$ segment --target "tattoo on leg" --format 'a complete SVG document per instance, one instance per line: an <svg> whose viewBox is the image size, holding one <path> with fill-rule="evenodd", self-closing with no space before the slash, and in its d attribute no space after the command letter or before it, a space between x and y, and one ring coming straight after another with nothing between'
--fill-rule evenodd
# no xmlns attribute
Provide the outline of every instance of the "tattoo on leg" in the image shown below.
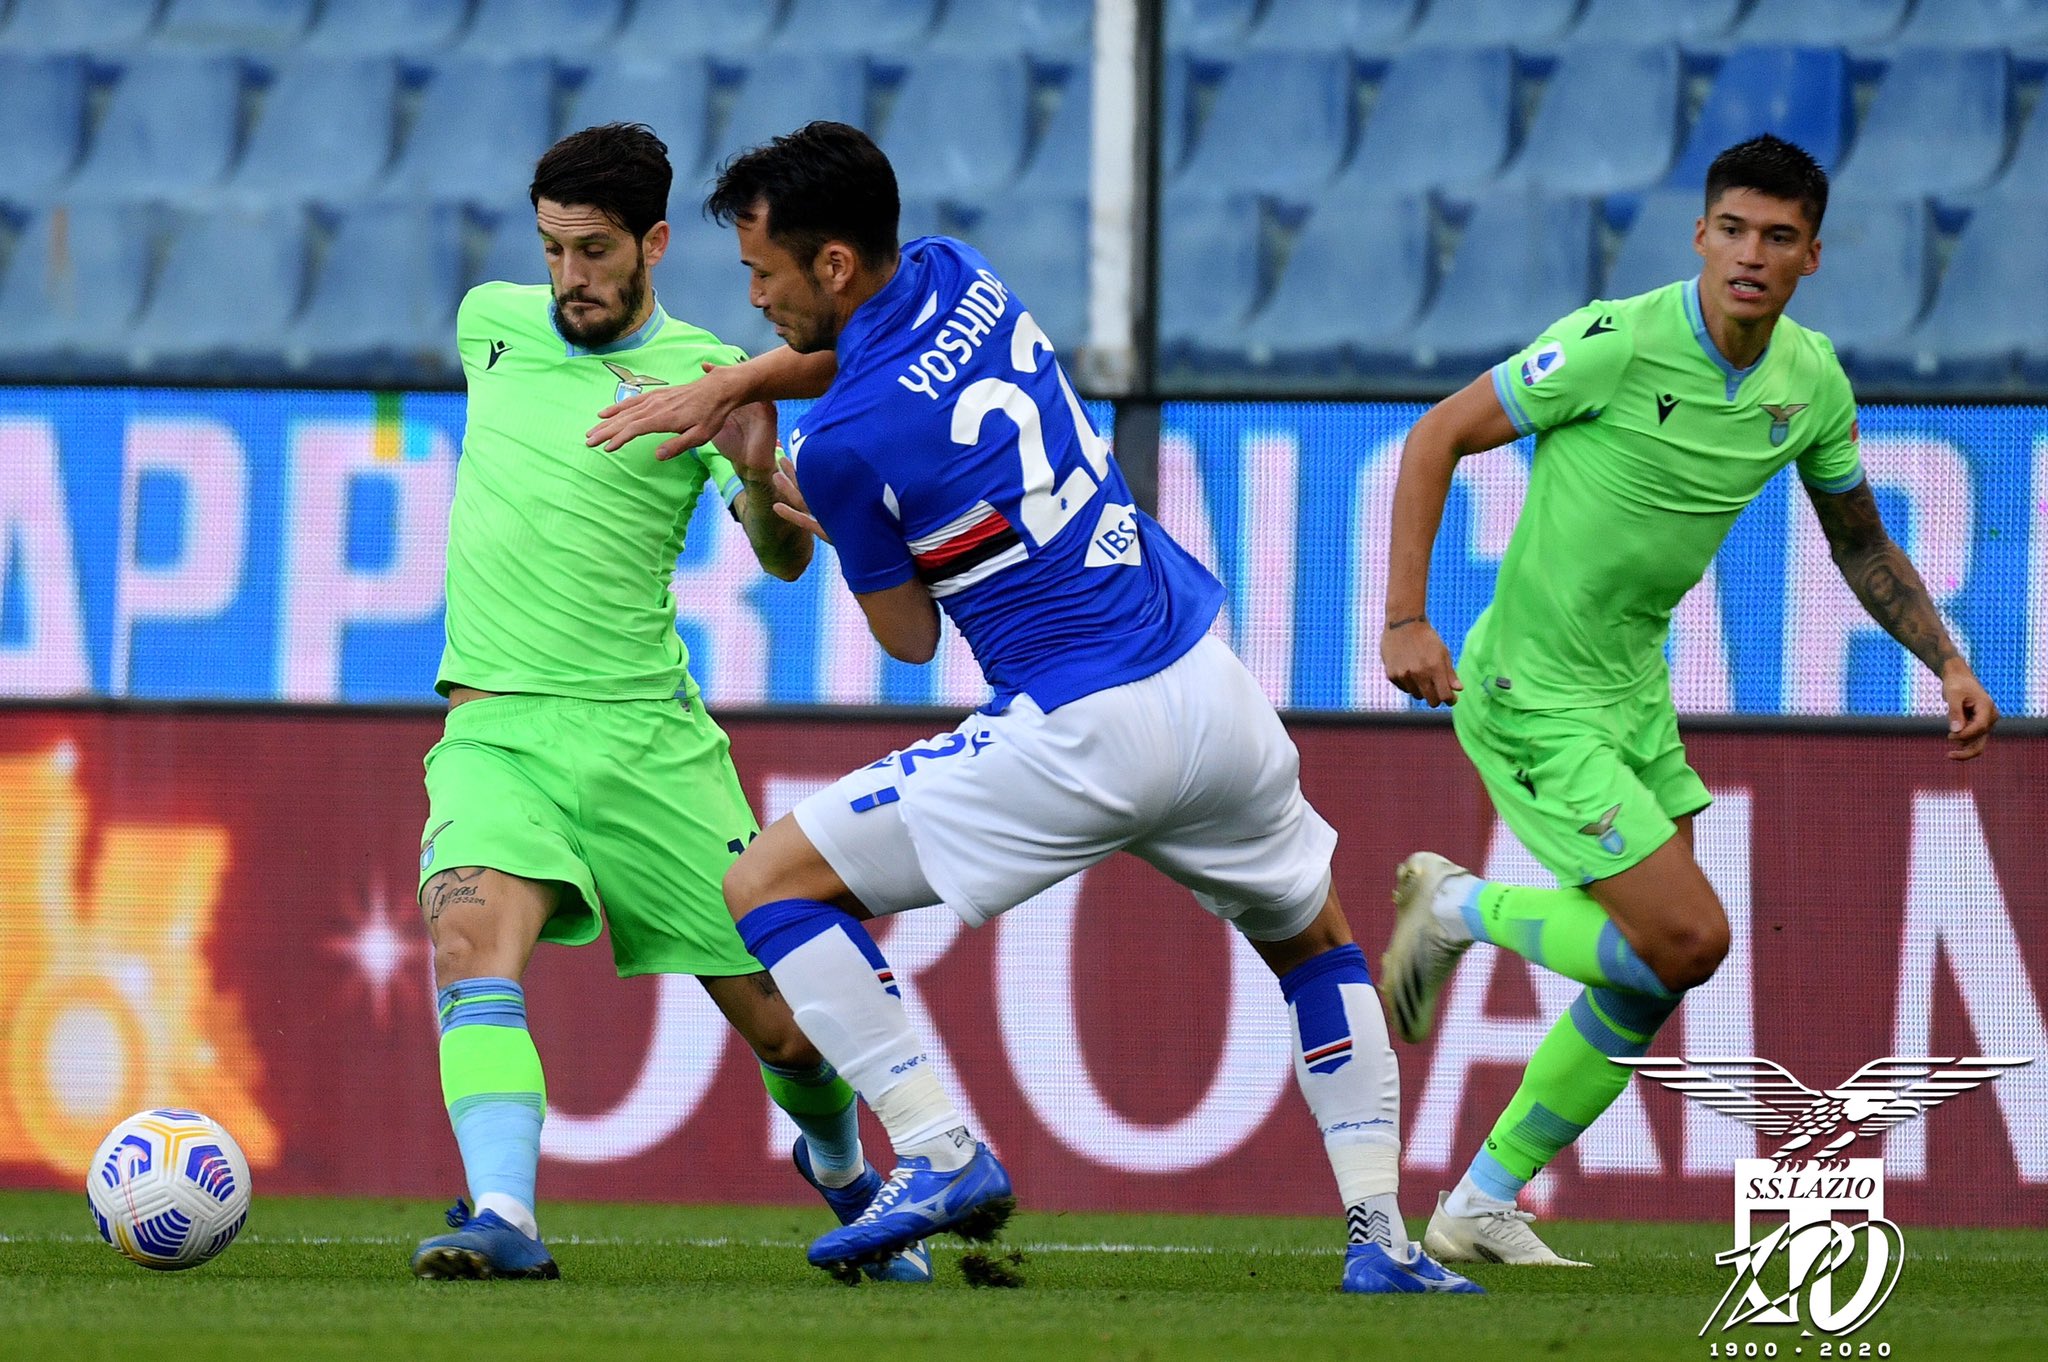
<svg viewBox="0 0 2048 1362"><path fill-rule="evenodd" d="M484 872L483 868L470 867L449 870L435 876L428 882L426 920L431 933L446 908L465 903L482 905L485 901L477 882Z"/></svg>
<svg viewBox="0 0 2048 1362"><path fill-rule="evenodd" d="M779 991L770 973L763 971L748 977L763 997L779 997Z"/></svg>

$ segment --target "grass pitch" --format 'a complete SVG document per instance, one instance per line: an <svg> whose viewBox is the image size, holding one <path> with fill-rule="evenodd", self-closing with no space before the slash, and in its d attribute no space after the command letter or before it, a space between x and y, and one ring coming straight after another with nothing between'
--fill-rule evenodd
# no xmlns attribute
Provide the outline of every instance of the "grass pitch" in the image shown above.
<svg viewBox="0 0 2048 1362"><path fill-rule="evenodd" d="M411 1245L440 1226L439 1206L390 1200L259 1198L242 1238L211 1265L167 1275L134 1268L94 1237L81 1194L0 1193L0 1356L51 1362L104 1358L158 1362L283 1358L663 1359L948 1359L1280 1359L1443 1358L1451 1361L1713 1358L1733 1340L1740 1355L1819 1359L1823 1340L1774 1327L1697 1337L1731 1277L1712 1258L1728 1241L1728 1227L1546 1222L1545 1234L1561 1252L1598 1262L1593 1271L1474 1268L1489 1297L1343 1297L1335 1290L1341 1263L1336 1220L1020 1213L999 1251L1022 1253L1019 1290L972 1289L962 1278L963 1247L950 1239L935 1247L935 1286L838 1285L803 1262L802 1246L827 1224L812 1208L547 1206L544 1227L564 1275L558 1283L425 1283L406 1273ZM1927 1359L2048 1357L2048 1231L1944 1231L1906 1226L1907 1260L1893 1299L1835 1355Z"/></svg>

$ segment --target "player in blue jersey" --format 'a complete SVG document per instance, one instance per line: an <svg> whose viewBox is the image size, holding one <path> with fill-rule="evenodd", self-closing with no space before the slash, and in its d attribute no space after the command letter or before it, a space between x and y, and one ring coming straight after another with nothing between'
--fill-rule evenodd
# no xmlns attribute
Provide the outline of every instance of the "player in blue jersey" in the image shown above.
<svg viewBox="0 0 2048 1362"><path fill-rule="evenodd" d="M999 1229L1013 1205L1007 1172L966 1127L909 1024L889 967L860 920L942 903L975 926L1123 848L1158 866L1243 934L1277 974L1297 1030L1297 1079L1323 1133L1348 1219L1345 1291L1477 1291L1411 1245L1398 1211L1398 1080L1379 999L1331 885L1334 832L1301 796L1297 751L1252 677L1210 630L1224 595L1219 582L1142 512L1025 305L971 247L937 236L897 246L898 194L890 163L860 130L817 122L736 158L721 172L708 209L736 228L753 298L789 346L716 376L726 393L823 396L788 438L795 465L776 474L791 518L835 544L846 580L885 650L911 663L934 657L944 611L971 646L995 697L956 728L848 775L763 832L726 875L726 896L748 948L768 968L811 1040L866 1099L889 1133L900 1163L864 1216L812 1244L810 1261L842 1275L941 1230L984 1239ZM594 442L648 429L614 408Z"/></svg>

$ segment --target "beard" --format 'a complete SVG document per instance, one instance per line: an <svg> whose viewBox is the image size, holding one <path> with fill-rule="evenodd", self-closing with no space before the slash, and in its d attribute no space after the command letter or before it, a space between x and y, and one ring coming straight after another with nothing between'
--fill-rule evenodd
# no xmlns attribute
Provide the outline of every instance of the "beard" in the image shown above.
<svg viewBox="0 0 2048 1362"><path fill-rule="evenodd" d="M583 323L575 322L564 306L568 301L600 302L580 292L566 296L558 293L555 298L557 328L566 339L586 349L592 349L611 343L626 334L646 299L649 287L649 274L641 253L631 276L620 286L618 311L605 313Z"/></svg>

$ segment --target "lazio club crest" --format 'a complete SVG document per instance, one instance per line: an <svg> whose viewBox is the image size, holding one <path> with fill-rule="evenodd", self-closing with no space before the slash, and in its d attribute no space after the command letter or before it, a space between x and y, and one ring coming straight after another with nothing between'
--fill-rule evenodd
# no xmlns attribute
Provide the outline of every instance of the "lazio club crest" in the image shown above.
<svg viewBox="0 0 2048 1362"><path fill-rule="evenodd" d="M636 374L625 366L606 360L603 365L618 378L619 383L612 401L619 402L640 394L648 387L668 386L668 381L651 375ZM1775 436L1773 442L1778 442Z"/></svg>
<svg viewBox="0 0 2048 1362"><path fill-rule="evenodd" d="M1771 416L1772 422L1769 433L1770 444L1774 447L1780 446L1788 436L1790 421L1799 413L1805 410L1809 404L1760 404L1763 410Z"/></svg>

